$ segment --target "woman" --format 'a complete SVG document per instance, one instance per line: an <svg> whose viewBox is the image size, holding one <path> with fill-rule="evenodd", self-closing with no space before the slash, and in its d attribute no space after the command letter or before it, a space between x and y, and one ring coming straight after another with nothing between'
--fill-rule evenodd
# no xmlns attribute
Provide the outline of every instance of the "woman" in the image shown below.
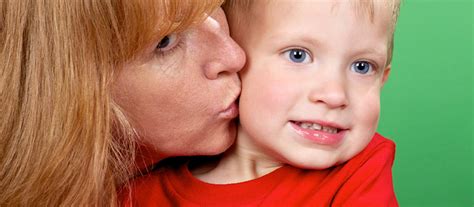
<svg viewBox="0 0 474 207"><path fill-rule="evenodd" d="M230 39L224 14L220 8L221 0L134 0L30 1L7 0L0 2L0 43L1 47L0 72L1 115L0 131L0 206L63 206L114 206L118 204L116 193L136 169L136 162L141 167L171 156L192 155L208 155L220 153L232 144L236 133L233 120L237 115L235 101L240 91L240 82L236 73L244 64L244 52Z"/></svg>

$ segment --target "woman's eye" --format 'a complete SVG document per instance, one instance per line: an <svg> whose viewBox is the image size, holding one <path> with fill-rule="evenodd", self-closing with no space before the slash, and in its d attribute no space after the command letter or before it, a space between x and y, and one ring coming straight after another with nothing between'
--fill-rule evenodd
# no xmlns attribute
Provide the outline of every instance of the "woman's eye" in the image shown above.
<svg viewBox="0 0 474 207"><path fill-rule="evenodd" d="M351 70L352 70L357 73L364 74L371 73L373 71L373 67L372 64L366 61L355 61L351 66Z"/></svg>
<svg viewBox="0 0 474 207"><path fill-rule="evenodd" d="M286 57L291 61L297 63L308 63L311 61L311 57L310 56L305 50L301 49L290 49L284 53L285 57Z"/></svg>
<svg viewBox="0 0 474 207"><path fill-rule="evenodd" d="M165 52L163 51L167 51L173 48L177 43L177 35L175 34L171 34L162 38L158 44L156 48L160 51Z"/></svg>

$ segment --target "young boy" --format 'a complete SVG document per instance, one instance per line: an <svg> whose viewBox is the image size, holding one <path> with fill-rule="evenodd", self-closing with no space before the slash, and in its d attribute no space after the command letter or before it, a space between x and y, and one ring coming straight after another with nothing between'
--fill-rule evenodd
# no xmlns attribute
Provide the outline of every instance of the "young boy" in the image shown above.
<svg viewBox="0 0 474 207"><path fill-rule="evenodd" d="M396 0L377 1L363 0L308 0L292 1L288 0L254 1L237 0L225 2L232 36L246 51L247 63L241 75L243 89L239 103L240 123L237 140L234 146L216 160L206 163L187 163L177 168L162 168L150 175L136 180L132 189L133 204L143 205L180 206L398 206L393 189L391 169L394 157L395 146L393 142L375 133L378 123L380 107L380 92L389 75L394 29L400 3Z"/></svg>

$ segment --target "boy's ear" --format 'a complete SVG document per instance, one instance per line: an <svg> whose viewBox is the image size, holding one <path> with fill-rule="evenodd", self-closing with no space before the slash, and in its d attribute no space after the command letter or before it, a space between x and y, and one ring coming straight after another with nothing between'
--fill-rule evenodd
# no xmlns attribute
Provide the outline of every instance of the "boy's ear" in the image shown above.
<svg viewBox="0 0 474 207"><path fill-rule="evenodd" d="M390 73L391 67L391 65L389 65L384 69L383 74L382 81L382 85L384 85L388 79Z"/></svg>

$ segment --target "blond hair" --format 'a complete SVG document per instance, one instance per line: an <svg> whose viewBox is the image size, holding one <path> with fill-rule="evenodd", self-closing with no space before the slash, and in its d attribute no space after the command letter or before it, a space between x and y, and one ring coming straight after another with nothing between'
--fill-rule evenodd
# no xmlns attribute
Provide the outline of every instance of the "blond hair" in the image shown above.
<svg viewBox="0 0 474 207"><path fill-rule="evenodd" d="M171 32L183 30L192 24L204 19L205 13L209 13L221 4L221 0L132 0L5 0L0 2L0 142L0 206L115 206L119 204L116 194L120 187L129 177L132 170L136 138L132 128L121 110L114 102L111 96L111 87L116 73L119 73L122 65L135 58L145 47L153 41L159 40Z"/></svg>
<svg viewBox="0 0 474 207"><path fill-rule="evenodd" d="M226 13L230 23L242 24L246 24L245 21L249 21L251 19L250 16L255 15L252 11L252 7L255 0L228 0L223 4L223 8ZM394 42L394 34L395 28L399 13L400 7L400 0L387 0L384 6L391 12L390 19L389 31L391 35L388 44L388 59L386 65L391 64ZM374 18L375 8L375 2L378 0L349 0L354 6L359 14L367 15L372 22ZM271 0L267 0L267 2L271 2ZM263 1L265 0L258 0Z"/></svg>

